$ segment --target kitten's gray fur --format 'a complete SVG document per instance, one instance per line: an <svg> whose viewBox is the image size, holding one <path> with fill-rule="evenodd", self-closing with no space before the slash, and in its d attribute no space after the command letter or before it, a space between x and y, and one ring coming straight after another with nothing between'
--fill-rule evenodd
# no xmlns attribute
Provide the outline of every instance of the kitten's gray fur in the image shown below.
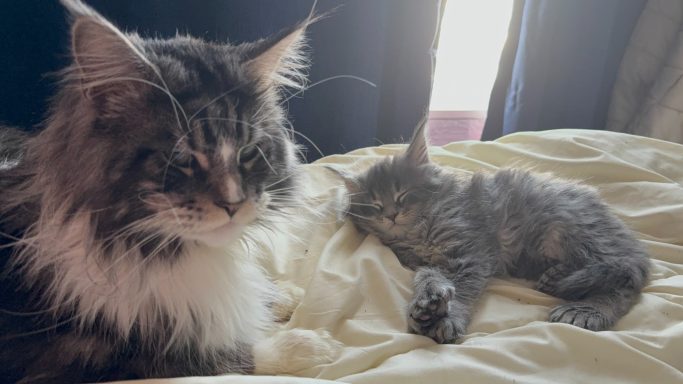
<svg viewBox="0 0 683 384"><path fill-rule="evenodd" d="M404 154L382 160L357 178L344 175L350 194L348 214L358 229L376 236L394 251L402 264L417 271L414 280L414 296L408 308L408 323L411 332L430 337L440 343L452 343L465 334L473 308L492 276L509 276L534 280L538 290L568 301L551 310L549 319L596 331L608 329L634 305L648 277L649 259L642 246L625 224L612 213L595 190L586 186L521 170L503 169L493 173L476 172L470 176L455 176L429 161L422 122L416 131L409 147Z"/></svg>

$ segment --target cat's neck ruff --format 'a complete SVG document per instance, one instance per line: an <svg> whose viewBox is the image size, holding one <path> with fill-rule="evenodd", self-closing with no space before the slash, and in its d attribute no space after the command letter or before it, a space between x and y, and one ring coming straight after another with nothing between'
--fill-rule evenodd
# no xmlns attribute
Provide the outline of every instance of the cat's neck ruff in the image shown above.
<svg viewBox="0 0 683 384"><path fill-rule="evenodd" d="M208 352L242 343L250 343L257 339L272 320L271 316L264 303L274 294L272 286L259 266L257 261L238 241L227 247L213 247L196 242L183 244L182 255L165 261L162 254L144 258L139 247L129 247L122 241L114 241L107 251L93 239L87 214L61 225L44 223L36 232L39 236L27 239L30 243L18 257L18 263L31 282L45 284L46 304L59 316L71 315L72 324L84 329L100 319L124 340L134 331L144 343L156 347L169 348L193 346ZM49 282L38 281L46 275L51 277Z"/></svg>

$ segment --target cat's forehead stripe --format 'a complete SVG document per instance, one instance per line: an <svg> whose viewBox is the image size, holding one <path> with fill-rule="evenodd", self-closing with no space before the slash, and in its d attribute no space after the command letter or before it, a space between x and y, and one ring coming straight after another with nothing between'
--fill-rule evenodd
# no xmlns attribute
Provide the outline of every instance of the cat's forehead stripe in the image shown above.
<svg viewBox="0 0 683 384"><path fill-rule="evenodd" d="M233 144L228 142L229 141L223 141L220 147L220 151L219 151L221 159L226 162L227 162L233 157L234 153L234 148Z"/></svg>

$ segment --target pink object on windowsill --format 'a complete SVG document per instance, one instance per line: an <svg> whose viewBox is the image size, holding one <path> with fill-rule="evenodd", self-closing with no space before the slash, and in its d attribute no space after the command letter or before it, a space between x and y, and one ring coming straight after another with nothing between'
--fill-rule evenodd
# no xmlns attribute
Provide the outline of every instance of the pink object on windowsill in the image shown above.
<svg viewBox="0 0 683 384"><path fill-rule="evenodd" d="M486 116L486 111L430 111L429 118L429 122L428 137L432 145L443 145L454 141L471 140L480 140Z"/></svg>

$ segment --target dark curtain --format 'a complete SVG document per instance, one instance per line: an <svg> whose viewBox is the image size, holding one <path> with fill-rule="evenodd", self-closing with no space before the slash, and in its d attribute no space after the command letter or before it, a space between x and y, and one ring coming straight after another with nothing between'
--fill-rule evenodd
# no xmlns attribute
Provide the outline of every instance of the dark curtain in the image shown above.
<svg viewBox="0 0 683 384"><path fill-rule="evenodd" d="M510 133L521 131L533 131L561 128L604 129L609 100L620 62L633 29L644 6L645 0L516 0L514 7L508 38L501 57L499 71L492 93L482 140L491 140Z"/></svg>
<svg viewBox="0 0 683 384"><path fill-rule="evenodd" d="M440 0L319 0L317 9L322 12L336 8L331 15L312 26L309 33L313 64L309 73L311 83L339 75L351 75L363 78L377 85L372 87L363 82L350 79L336 79L313 87L289 102L290 117L295 129L315 142L326 155L384 142L394 142L408 137L427 107L431 88L431 51ZM54 91L54 79L42 75L60 68L67 62L67 33L63 10L56 0L3 0L0 23L0 121L30 129L43 119L47 99ZM179 31L213 40L239 42L258 39L305 18L313 4L312 0L90 0L90 4L120 27L137 31L144 35L171 36ZM303 137L301 143L308 146L309 161L320 156Z"/></svg>

